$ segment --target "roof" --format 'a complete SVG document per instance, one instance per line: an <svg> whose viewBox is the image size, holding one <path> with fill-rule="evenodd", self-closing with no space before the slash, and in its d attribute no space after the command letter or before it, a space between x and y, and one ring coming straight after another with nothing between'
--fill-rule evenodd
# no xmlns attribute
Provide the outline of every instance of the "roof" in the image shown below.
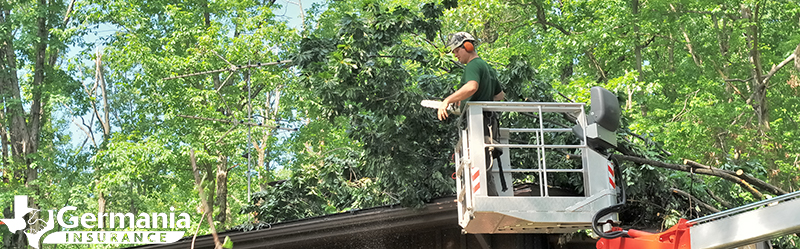
<svg viewBox="0 0 800 249"><path fill-rule="evenodd" d="M432 201L419 209L407 208L397 205L389 205L308 218L298 220L272 224L266 229L247 231L227 231L219 233L220 240L226 236L230 237L236 249L261 248L311 248L328 247L339 245L346 248L351 246L354 239L359 240L379 238L395 239L406 233L418 233L422 231L457 226L457 204L454 197L444 197ZM191 233L188 236L174 243L166 244L155 244L139 246L133 248L159 249L188 248L192 242ZM197 236L194 248L214 248L212 235Z"/></svg>

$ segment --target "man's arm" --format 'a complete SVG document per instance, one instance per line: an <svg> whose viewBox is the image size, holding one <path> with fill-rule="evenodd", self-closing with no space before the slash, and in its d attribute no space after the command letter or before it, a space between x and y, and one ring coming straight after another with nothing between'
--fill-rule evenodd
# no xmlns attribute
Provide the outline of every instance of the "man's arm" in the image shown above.
<svg viewBox="0 0 800 249"><path fill-rule="evenodd" d="M454 104L464 100L471 96L477 91L478 87L478 82L473 80L468 82L458 90L454 93L449 96L443 101L438 110L438 116L439 120L445 120L448 116L447 109L448 105L452 103Z"/></svg>

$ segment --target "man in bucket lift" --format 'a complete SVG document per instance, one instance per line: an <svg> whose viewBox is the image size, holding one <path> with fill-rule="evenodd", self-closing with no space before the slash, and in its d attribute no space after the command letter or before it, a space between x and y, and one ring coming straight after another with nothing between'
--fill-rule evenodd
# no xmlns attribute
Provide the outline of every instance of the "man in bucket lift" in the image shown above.
<svg viewBox="0 0 800 249"><path fill-rule="evenodd" d="M476 45L473 36L465 32L460 32L450 35L446 46L455 56L461 64L466 65L461 81L462 86L457 91L446 98L438 108L438 116L439 120L445 120L448 116L447 108L450 104L459 105L463 100L472 101L499 101L504 99L505 94L499 82L496 71L477 55L475 48ZM495 143L499 132L498 114L491 112L483 112L484 134L485 143ZM487 190L489 196L497 196L498 194L494 184L492 174L487 174ZM487 148L486 164L488 173L493 158L499 157L500 151Z"/></svg>

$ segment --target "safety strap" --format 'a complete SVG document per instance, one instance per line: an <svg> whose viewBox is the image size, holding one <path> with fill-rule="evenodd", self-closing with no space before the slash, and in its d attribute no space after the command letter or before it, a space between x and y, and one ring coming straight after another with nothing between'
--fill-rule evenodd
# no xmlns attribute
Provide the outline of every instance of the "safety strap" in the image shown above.
<svg viewBox="0 0 800 249"><path fill-rule="evenodd" d="M502 155L502 151L497 150L497 148L493 147L489 148L490 155L493 159L497 159L499 168L498 169L500 178L501 188L503 192L507 191L508 189L506 182L500 157ZM489 127L488 132L489 130L490 143L494 144L495 142L495 137L493 133L493 129L492 125L496 123L492 123ZM492 119L496 119L496 117L491 117L490 120Z"/></svg>
<svg viewBox="0 0 800 249"><path fill-rule="evenodd" d="M498 155L496 158L498 162L499 169L499 173L502 191L504 192L508 190L508 189L504 175L501 159ZM494 154L493 152L492 154ZM494 158L494 155L493 156Z"/></svg>

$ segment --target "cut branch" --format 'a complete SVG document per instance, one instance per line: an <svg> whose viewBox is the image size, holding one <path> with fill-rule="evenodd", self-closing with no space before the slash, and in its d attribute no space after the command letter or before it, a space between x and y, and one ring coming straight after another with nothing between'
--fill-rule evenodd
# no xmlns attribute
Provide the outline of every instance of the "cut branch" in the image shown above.
<svg viewBox="0 0 800 249"><path fill-rule="evenodd" d="M739 184L758 199L763 199L763 195L759 191L755 189L747 182L741 178L724 172L723 170L717 169L711 167L707 168L694 168L688 165L671 164L640 157L624 155L615 154L610 157L615 159L628 161L641 164L645 164L658 167L687 172L695 172L693 173L716 176L735 183Z"/></svg>
<svg viewBox="0 0 800 249"><path fill-rule="evenodd" d="M776 195L781 195L788 194L788 192L781 189L764 181L747 174L742 171L732 172L734 171L720 169L705 165L686 159L685 164L695 167L705 168L711 170L720 171L737 177L757 187L765 190Z"/></svg>

